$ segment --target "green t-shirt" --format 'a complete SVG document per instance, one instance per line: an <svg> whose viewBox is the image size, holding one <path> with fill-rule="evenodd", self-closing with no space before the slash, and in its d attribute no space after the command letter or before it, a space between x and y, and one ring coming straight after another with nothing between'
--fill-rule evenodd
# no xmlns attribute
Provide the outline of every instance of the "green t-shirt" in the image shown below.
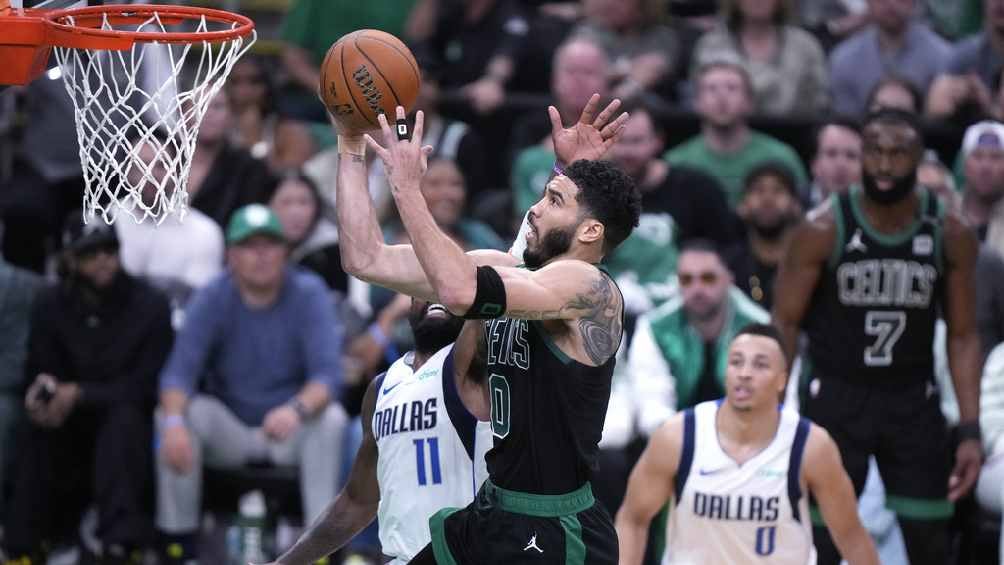
<svg viewBox="0 0 1004 565"><path fill-rule="evenodd" d="M376 29L387 32L399 37L403 35L405 23L416 0L371 1L341 0L296 0L287 14L280 31L281 39L310 51L318 64L322 61L331 45L345 34L361 29Z"/></svg>
<svg viewBox="0 0 1004 565"><path fill-rule="evenodd" d="M639 219L639 224L628 238L624 241L603 261L611 275L620 282L625 276L642 287L653 305L658 305L673 296L675 292L675 279L674 275L677 261L677 227L671 215L665 212L658 213L642 213Z"/></svg>
<svg viewBox="0 0 1004 565"><path fill-rule="evenodd" d="M541 198L546 184L550 178L555 160L555 154L551 151L540 146L534 146L523 150L517 156L511 175L511 185L513 192L514 213L521 220L531 206Z"/></svg>
<svg viewBox="0 0 1004 565"><path fill-rule="evenodd" d="M713 153L706 144L701 134L664 153L664 158L672 165L689 165L717 179L725 191L726 199L732 208L736 208L740 200L745 177L753 169L766 161L776 161L789 167L799 186L807 185L808 179L804 166L798 155L790 146L763 133L752 131L748 143L740 151L730 154Z"/></svg>

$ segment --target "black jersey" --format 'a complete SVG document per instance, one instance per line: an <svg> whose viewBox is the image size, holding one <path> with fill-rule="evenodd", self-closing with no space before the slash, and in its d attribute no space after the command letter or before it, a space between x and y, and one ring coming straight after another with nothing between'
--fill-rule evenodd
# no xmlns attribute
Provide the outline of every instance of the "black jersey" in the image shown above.
<svg viewBox="0 0 1004 565"><path fill-rule="evenodd" d="M945 275L942 244L943 208L932 192L921 191L918 217L909 228L897 234L881 234L870 226L858 203L860 189L856 188L846 194L833 197L833 211L837 232L833 251L816 289L806 326L809 339L809 355L814 375L872 382L887 382L931 378L934 369L932 348L935 324L939 314Z"/></svg>
<svg viewBox="0 0 1004 565"><path fill-rule="evenodd" d="M494 447L486 456L489 477L495 485L507 489L537 494L560 494L574 491L588 481L597 465L597 455L611 390L611 383L615 361L614 356L598 367L588 366L571 359L558 348L540 322L505 318L485 321L485 337L487 341L487 371L491 405L491 425L494 437Z"/></svg>

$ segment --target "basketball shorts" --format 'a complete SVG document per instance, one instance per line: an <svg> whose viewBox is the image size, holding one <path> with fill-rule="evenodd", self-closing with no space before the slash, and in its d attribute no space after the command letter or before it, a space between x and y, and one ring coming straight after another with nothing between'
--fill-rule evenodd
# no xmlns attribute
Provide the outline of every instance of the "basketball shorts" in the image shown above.
<svg viewBox="0 0 1004 565"><path fill-rule="evenodd" d="M473 502L464 509L444 509L430 518L431 544L438 565L502 565L523 564L616 565L618 557L617 536L608 512L594 499L589 482L574 492L562 495L538 495L502 489L486 481Z"/></svg>
<svg viewBox="0 0 1004 565"><path fill-rule="evenodd" d="M821 378L811 382L805 409L805 416L828 431L838 445L844 465L853 483L856 494L861 495L867 477L869 456L874 455L886 490L886 505L902 518L921 520L938 520L951 518L953 507L947 500L947 486L952 458L947 426L940 408L940 396L932 380L892 386L850 382L837 378Z"/></svg>

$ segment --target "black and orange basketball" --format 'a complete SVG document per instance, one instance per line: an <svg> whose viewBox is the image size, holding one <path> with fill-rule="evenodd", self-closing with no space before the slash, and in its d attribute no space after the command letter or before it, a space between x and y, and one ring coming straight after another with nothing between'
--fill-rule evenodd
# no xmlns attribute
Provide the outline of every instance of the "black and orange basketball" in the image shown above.
<svg viewBox="0 0 1004 565"><path fill-rule="evenodd" d="M406 45L395 36L378 30L364 29L347 34L338 40L329 50L320 68L320 95L328 110L346 132L362 132L378 128L377 115L382 112L393 118L396 106L400 105L410 112L417 96L421 80L419 68L413 55Z"/></svg>

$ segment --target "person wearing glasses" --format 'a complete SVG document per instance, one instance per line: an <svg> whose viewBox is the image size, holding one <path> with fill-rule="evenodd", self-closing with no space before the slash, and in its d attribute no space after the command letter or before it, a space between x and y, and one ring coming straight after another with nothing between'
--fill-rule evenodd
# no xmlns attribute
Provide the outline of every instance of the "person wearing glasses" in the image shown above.
<svg viewBox="0 0 1004 565"><path fill-rule="evenodd" d="M675 413L704 401L723 398L728 345L740 329L751 323L766 323L769 319L769 313L755 303L733 284L733 278L717 248L709 240L693 239L684 243L679 256L677 276L680 291L677 297L639 318L627 356L627 370L635 400L639 431L647 437Z"/></svg>

